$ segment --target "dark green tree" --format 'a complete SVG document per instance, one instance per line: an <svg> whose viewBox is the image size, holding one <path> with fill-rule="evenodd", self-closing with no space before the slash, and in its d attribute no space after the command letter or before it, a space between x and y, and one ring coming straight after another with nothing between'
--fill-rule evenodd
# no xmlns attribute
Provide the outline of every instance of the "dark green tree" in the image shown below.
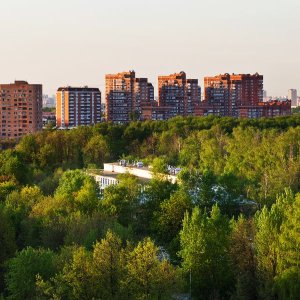
<svg viewBox="0 0 300 300"><path fill-rule="evenodd" d="M56 270L54 263L54 254L52 251L43 249L34 249L29 247L25 249L18 253L16 257L12 258L8 263L8 270L5 277L8 294L8 299L21 299L19 300L28 299L35 299L37 294L36 293L36 276L39 275L45 280L49 279L55 274Z"/></svg>

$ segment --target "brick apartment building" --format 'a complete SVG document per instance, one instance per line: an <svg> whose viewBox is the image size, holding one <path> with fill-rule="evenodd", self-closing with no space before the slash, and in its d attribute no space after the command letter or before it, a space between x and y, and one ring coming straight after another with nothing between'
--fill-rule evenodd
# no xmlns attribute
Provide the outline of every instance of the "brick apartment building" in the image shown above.
<svg viewBox="0 0 300 300"><path fill-rule="evenodd" d="M154 89L152 84L148 82L148 78L136 78L134 70L115 74L108 74L105 76L106 84L106 109L105 116L107 121L111 121L119 123L126 123L133 119L142 120L142 110L144 106L151 106L154 100Z"/></svg>
<svg viewBox="0 0 300 300"><path fill-rule="evenodd" d="M250 107L257 106L259 102L263 102L263 76L256 73L255 75L245 74L229 74L219 75L212 77L204 77L204 98L203 105L207 105L213 114L221 116L230 116L239 117L239 107Z"/></svg>
<svg viewBox="0 0 300 300"><path fill-rule="evenodd" d="M101 122L101 93L98 88L80 87L60 87L57 92L56 107L56 123L57 127L62 128L69 128L76 127L82 125L92 125Z"/></svg>
<svg viewBox="0 0 300 300"><path fill-rule="evenodd" d="M280 115L287 115L291 113L290 101L281 102L277 101L269 102L263 102L263 76L257 73L252 75L248 74L225 74L212 77L204 77L204 100L197 109L196 115L203 116L207 115L228 116L248 118L270 117Z"/></svg>
<svg viewBox="0 0 300 300"><path fill-rule="evenodd" d="M11 84L0 84L0 113L1 117L0 126L0 138L19 138L24 135L35 132L42 129L42 84L29 84L25 81L16 81Z"/></svg>
<svg viewBox="0 0 300 300"><path fill-rule="evenodd" d="M291 110L289 101L282 102L278 101L268 102L263 102L263 76L258 74L226 74L209 77L204 77L204 100L201 102L201 90L197 79L188 79L184 72L158 77L158 101L154 101L154 92L152 84L148 83L147 78L135 78L135 71L131 71L122 73L106 75L106 120L121 123L126 123L133 119L142 120L165 120L179 115L184 116L203 116L210 115L240 117L247 118L270 117L280 115L289 115Z"/></svg>
<svg viewBox="0 0 300 300"><path fill-rule="evenodd" d="M164 119L168 119L174 117L178 115L184 116L193 115L195 114L195 107L199 105L201 98L201 90L198 84L198 79L186 79L186 72L182 72L164 76L158 76L158 84L159 94L158 105L164 113Z"/></svg>

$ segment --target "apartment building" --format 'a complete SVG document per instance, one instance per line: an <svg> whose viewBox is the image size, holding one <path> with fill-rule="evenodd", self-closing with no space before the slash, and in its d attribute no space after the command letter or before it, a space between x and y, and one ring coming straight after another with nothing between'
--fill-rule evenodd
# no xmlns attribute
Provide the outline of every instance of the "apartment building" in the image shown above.
<svg viewBox="0 0 300 300"><path fill-rule="evenodd" d="M262 103L259 103L259 105L263 107L263 112L262 116L265 117L271 117L284 116L291 115L291 100L277 101L279 100L270 100L270 101Z"/></svg>
<svg viewBox="0 0 300 300"><path fill-rule="evenodd" d="M204 99L198 109L196 115L201 116L211 115L239 117L244 118L248 118L271 117L291 114L291 101L264 101L263 80L263 76L256 73L252 75L250 74L231 74L226 73L212 77L204 77L204 90L205 92Z"/></svg>
<svg viewBox="0 0 300 300"><path fill-rule="evenodd" d="M195 107L200 103L201 97L201 90L198 84L198 79L187 79L185 71L184 72L176 73L166 76L158 76L158 85L159 93L158 106L164 108L164 119L168 119L174 117L178 115L186 116L190 115L194 115L195 111Z"/></svg>
<svg viewBox="0 0 300 300"><path fill-rule="evenodd" d="M216 115L223 116L230 116L239 117L239 109L243 107L256 106L263 101L263 76L257 73L253 75L247 74L231 74L233 75L227 74L204 78L204 98L203 105L208 107L208 112L211 112Z"/></svg>
<svg viewBox="0 0 300 300"><path fill-rule="evenodd" d="M298 105L298 101L297 90L295 89L289 89L288 92L288 99L291 100L292 106L293 107L297 107Z"/></svg>
<svg viewBox="0 0 300 300"><path fill-rule="evenodd" d="M118 123L126 123L132 120L142 120L142 107L149 105L154 101L154 89L152 84L148 82L148 78L136 78L135 71L131 71L114 74L108 74L105 76L106 84L106 112L105 114L106 120Z"/></svg>
<svg viewBox="0 0 300 300"><path fill-rule="evenodd" d="M134 86L133 103L133 110L137 115L136 114L136 119L138 119L143 120L142 109L144 107L148 105L152 105L154 101L154 88L152 84L148 82L148 78L135 78L134 82Z"/></svg>
<svg viewBox="0 0 300 300"><path fill-rule="evenodd" d="M0 126L0 138L19 138L24 135L35 132L42 129L42 84L30 84L25 81L16 81L11 84L0 84L0 113L1 117Z"/></svg>
<svg viewBox="0 0 300 300"><path fill-rule="evenodd" d="M71 128L83 125L92 125L101 122L101 91L97 88L91 88L87 87L60 87L57 92L56 101L56 123L57 127L62 128Z"/></svg>

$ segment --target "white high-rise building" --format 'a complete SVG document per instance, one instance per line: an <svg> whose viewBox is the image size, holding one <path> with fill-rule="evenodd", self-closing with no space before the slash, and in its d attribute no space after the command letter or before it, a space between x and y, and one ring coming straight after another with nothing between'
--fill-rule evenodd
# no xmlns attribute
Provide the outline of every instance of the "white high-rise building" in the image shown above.
<svg viewBox="0 0 300 300"><path fill-rule="evenodd" d="M43 95L43 108L55 108L55 96L50 97L47 95Z"/></svg>
<svg viewBox="0 0 300 300"><path fill-rule="evenodd" d="M291 100L291 105L292 107L296 107L298 106L297 95L297 90L295 89L291 89L289 90L288 91L288 99Z"/></svg>
<svg viewBox="0 0 300 300"><path fill-rule="evenodd" d="M267 91L265 90L263 90L263 101L266 102L268 101L267 95Z"/></svg>

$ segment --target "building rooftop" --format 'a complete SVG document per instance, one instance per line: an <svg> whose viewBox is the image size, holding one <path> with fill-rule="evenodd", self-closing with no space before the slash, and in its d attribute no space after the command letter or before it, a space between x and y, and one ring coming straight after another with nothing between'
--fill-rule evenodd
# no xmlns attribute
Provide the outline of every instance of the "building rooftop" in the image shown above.
<svg viewBox="0 0 300 300"><path fill-rule="evenodd" d="M142 165L138 166L134 163L132 163L126 162L122 163L122 159L120 162L106 163L104 164L116 166L120 166L128 168L135 168L140 170L151 171L151 167Z"/></svg>
<svg viewBox="0 0 300 300"><path fill-rule="evenodd" d="M60 87L59 86L58 91L65 91L82 92L86 91L89 92L93 91L96 92L100 92L99 88L89 88L88 86L82 87L74 87L69 86L65 87Z"/></svg>
<svg viewBox="0 0 300 300"><path fill-rule="evenodd" d="M119 175L125 174L127 173L120 173L108 171L100 169L94 169L90 170L87 170L87 173L92 176L94 177L99 176L104 177L117 179ZM148 178L140 177L133 174L130 174L136 177L143 183L147 183L151 180Z"/></svg>

